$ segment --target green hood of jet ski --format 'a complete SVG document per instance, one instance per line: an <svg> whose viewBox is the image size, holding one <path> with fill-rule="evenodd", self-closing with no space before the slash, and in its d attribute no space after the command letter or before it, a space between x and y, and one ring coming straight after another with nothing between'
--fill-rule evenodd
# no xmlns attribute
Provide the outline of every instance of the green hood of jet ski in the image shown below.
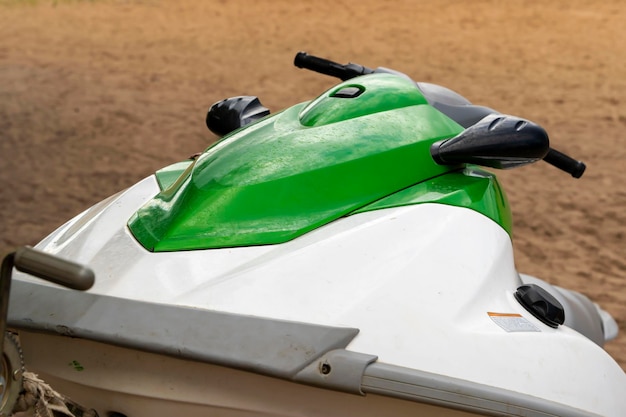
<svg viewBox="0 0 626 417"><path fill-rule="evenodd" d="M312 102L300 104L235 131L210 147L190 165L179 177L134 214L128 224L132 233L145 248L152 251L170 251L270 244L285 242L402 190L455 169L451 167L436 165L428 149L433 142L455 136L464 129L430 105L412 81L391 74L373 74L349 80L327 91Z"/></svg>

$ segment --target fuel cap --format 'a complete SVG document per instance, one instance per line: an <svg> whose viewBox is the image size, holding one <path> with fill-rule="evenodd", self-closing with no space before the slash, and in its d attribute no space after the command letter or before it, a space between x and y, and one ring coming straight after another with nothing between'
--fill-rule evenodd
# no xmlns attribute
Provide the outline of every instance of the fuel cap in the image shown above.
<svg viewBox="0 0 626 417"><path fill-rule="evenodd" d="M528 311L545 324L551 327L556 328L565 321L565 316L564 309L560 302L543 288L535 284L527 284L519 287L514 295L515 297Z"/></svg>

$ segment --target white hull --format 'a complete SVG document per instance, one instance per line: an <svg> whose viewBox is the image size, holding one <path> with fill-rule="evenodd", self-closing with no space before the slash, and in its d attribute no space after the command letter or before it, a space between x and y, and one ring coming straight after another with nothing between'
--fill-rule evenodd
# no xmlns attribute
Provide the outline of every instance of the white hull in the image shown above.
<svg viewBox="0 0 626 417"><path fill-rule="evenodd" d="M77 402L97 410L100 416L107 416L109 412L118 412L130 417L178 416L193 417L335 417L358 416L366 417L427 415L434 417L460 417L480 415L462 411L372 394L361 396L322 389L219 366L189 361L83 340L23 332L24 355L29 367L55 388Z"/></svg>
<svg viewBox="0 0 626 417"><path fill-rule="evenodd" d="M599 345L566 325L550 328L527 311L513 296L522 281L514 266L512 245L508 234L492 220L472 210L437 204L422 204L372 211L343 218L281 245L160 253L151 253L139 246L119 219L126 219L159 189L153 177L73 219L38 245L39 249L91 266L97 277L95 286L87 293L74 293L17 273L9 313L9 325L21 330L27 365L84 406L121 412L130 417L166 415L209 415L346 416L416 415L427 409L427 415L464 415L423 404L445 403L464 410L480 410L487 415L536 416L563 415L621 417L626 409L626 374ZM334 360L340 358L331 379L318 371L324 360ZM84 370L79 372L69 365L76 360ZM30 331L73 336L44 335ZM290 381L329 388L320 389Z"/></svg>

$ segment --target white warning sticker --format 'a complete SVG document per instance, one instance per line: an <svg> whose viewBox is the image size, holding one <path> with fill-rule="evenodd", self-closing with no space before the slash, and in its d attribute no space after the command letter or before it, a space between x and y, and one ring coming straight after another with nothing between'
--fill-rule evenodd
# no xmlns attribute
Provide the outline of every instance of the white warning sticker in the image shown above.
<svg viewBox="0 0 626 417"><path fill-rule="evenodd" d="M499 326L503 329L508 332L540 332L541 330L534 325L528 320L521 315L516 313L502 313L488 312L489 317Z"/></svg>

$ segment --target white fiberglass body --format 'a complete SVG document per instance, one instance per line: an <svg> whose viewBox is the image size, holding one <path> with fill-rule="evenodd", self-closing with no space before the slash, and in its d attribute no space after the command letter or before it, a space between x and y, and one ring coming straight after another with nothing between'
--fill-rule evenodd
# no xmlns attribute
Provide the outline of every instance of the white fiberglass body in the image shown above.
<svg viewBox="0 0 626 417"><path fill-rule="evenodd" d="M620 416L626 408L626 375L603 349L568 326L548 327L528 312L512 295L522 282L514 267L510 237L499 225L473 210L437 204L421 204L368 212L343 218L289 242L277 245L158 253L148 252L135 241L123 221L159 191L154 176L77 216L43 241L37 248L90 266L98 277L90 293L95 301L76 317L76 326L97 332L98 325L106 326L113 341L119 334L141 332L128 322L99 314L99 321L88 317L102 299L122 299L157 305L190 307L196 312L205 311L338 328L357 328L359 333L348 341L344 351L372 356L366 362L442 376L490 391L491 387L580 411L582 415ZM61 336L21 332L26 363L84 405L125 412L129 416L155 415L154 407L186 410L179 415L201 415L208 402L228 416L240 411L290 415L350 415L344 407L314 408L320 398L357 407L353 409L378 414L375 403L389 409L390 398L368 393L366 406L359 397L287 382L253 373L222 367L237 358L211 364L171 358L186 347L186 337L203 332L211 322L180 322L176 329L163 329L163 333L176 330L176 349L158 348L146 353L108 344L106 335L95 342ZM399 400L397 413L412 412L415 403ZM20 273L16 282L50 286ZM246 388L225 397L223 391L235 382ZM250 384L260 384L258 394L250 397ZM159 317L143 317L148 321L159 327ZM269 392L279 392L280 401L271 400ZM364 374L360 391L364 392L368 375ZM11 314L13 321L20 319L20 312ZM266 400L280 405L258 405ZM67 363L80 363L79 371ZM239 329L219 329L237 333ZM307 382L306 377L292 379Z"/></svg>

